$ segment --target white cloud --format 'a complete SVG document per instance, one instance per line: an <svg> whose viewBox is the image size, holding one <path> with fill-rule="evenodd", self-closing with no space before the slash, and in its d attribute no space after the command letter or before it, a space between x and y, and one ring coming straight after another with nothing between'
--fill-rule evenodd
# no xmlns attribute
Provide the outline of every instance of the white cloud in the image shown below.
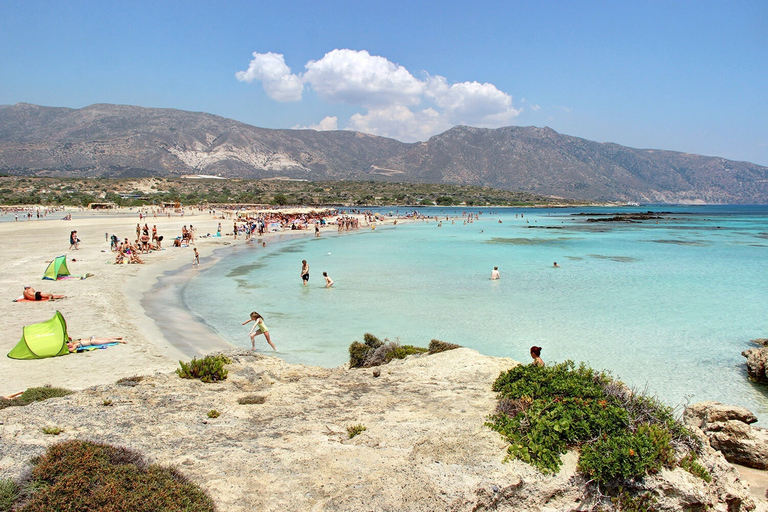
<svg viewBox="0 0 768 512"><path fill-rule="evenodd" d="M367 114L354 114L350 119L349 129L362 132L388 137L407 142L412 142L426 139L435 134L449 129L452 125L448 124L440 113L431 108L415 112L403 105L396 105L387 108L369 110Z"/></svg>
<svg viewBox="0 0 768 512"><path fill-rule="evenodd" d="M510 124L522 111L514 108L511 96L490 83L464 82L449 84L446 78L439 76L428 76L423 80L418 79L405 68L380 56L372 56L365 50L335 49L316 61L310 61L305 65L306 71L300 75L292 74L282 55L270 53L254 53L248 70L236 73L239 81L261 81L269 96L278 101L300 101L304 85L314 91L319 99L332 103L341 103L359 106L366 111L352 115L347 128L406 141L424 140L457 124L494 128ZM338 118L326 117L311 129L338 129Z"/></svg>
<svg viewBox="0 0 768 512"><path fill-rule="evenodd" d="M308 62L303 77L305 83L310 84L320 98L332 102L361 105L370 108L393 105L415 105L419 103L425 85L403 67L395 64L380 56L371 56L367 51L337 50L327 53L321 60Z"/></svg>
<svg viewBox="0 0 768 512"><path fill-rule="evenodd" d="M327 116L318 123L318 124L310 126L310 129L321 131L327 131L338 130L338 118L335 116Z"/></svg>
<svg viewBox="0 0 768 512"><path fill-rule="evenodd" d="M512 107L512 97L496 88L492 83L465 82L448 85L445 77L437 76L428 78L428 86L426 96L434 101L452 124L461 124L486 127L497 127L511 122L521 111Z"/></svg>
<svg viewBox="0 0 768 512"><path fill-rule="evenodd" d="M307 126L297 125L293 126L292 129L309 129L319 131L331 131L338 130L338 118L335 116L328 116L323 118L319 123Z"/></svg>
<svg viewBox="0 0 768 512"><path fill-rule="evenodd" d="M260 81L270 98L280 102L301 101L303 85L300 77L291 73L290 69L286 64L283 55L269 52L264 54L254 52L248 70L236 72L236 76L238 80L250 83L255 80Z"/></svg>

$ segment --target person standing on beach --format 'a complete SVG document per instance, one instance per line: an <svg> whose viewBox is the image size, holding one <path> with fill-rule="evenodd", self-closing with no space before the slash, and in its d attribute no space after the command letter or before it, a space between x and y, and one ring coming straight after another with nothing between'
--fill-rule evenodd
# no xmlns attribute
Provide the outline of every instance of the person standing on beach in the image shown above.
<svg viewBox="0 0 768 512"><path fill-rule="evenodd" d="M193 266L197 267L199 264L200 263L198 250L195 246L194 251Z"/></svg>
<svg viewBox="0 0 768 512"><path fill-rule="evenodd" d="M303 285L306 286L308 282L309 278L309 266L306 260L302 260L302 267L301 272L300 274L303 281Z"/></svg>
<svg viewBox="0 0 768 512"><path fill-rule="evenodd" d="M497 266L496 265L492 271L491 278L492 280L496 280L500 279L500 274Z"/></svg>
<svg viewBox="0 0 768 512"><path fill-rule="evenodd" d="M265 338L272 348L276 351L276 347L271 340L268 329L264 323L263 317L257 312L254 311L250 313L250 319L242 323L242 326L252 321L255 322L249 334L252 344L252 350L255 350L255 337L261 334L264 334Z"/></svg>
<svg viewBox="0 0 768 512"><path fill-rule="evenodd" d="M323 272L322 274L324 277L326 283L325 287L328 288L332 287L334 283L334 281L328 276L327 272Z"/></svg>

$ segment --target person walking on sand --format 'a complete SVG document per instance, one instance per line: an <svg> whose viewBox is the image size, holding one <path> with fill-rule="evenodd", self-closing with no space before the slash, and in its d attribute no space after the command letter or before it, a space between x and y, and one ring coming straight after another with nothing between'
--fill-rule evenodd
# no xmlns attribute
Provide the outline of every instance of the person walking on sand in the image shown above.
<svg viewBox="0 0 768 512"><path fill-rule="evenodd" d="M193 266L195 267L199 266L199 262L200 263L198 250L195 246L194 251Z"/></svg>
<svg viewBox="0 0 768 512"><path fill-rule="evenodd" d="M303 281L303 285L305 286L308 284L309 276L309 266L306 260L302 260L302 267L301 272L300 274Z"/></svg>
<svg viewBox="0 0 768 512"><path fill-rule="evenodd" d="M323 272L322 274L324 278L326 283L325 287L328 288L332 287L334 283L334 281L328 276L327 272Z"/></svg>
<svg viewBox="0 0 768 512"><path fill-rule="evenodd" d="M252 321L255 322L249 334L252 344L252 350L255 350L255 337L263 333L270 346L276 351L276 347L271 340L268 329L264 323L263 317L257 312L254 311L250 313L250 319L242 323L242 326Z"/></svg>
<svg viewBox="0 0 768 512"><path fill-rule="evenodd" d="M492 271L491 278L492 280L496 280L500 279L500 274L497 266L496 265Z"/></svg>

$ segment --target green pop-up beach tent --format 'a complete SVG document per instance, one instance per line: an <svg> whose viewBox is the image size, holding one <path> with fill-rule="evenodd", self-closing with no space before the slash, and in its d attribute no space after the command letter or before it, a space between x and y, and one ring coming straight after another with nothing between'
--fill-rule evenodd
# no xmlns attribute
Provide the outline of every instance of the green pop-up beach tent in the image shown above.
<svg viewBox="0 0 768 512"><path fill-rule="evenodd" d="M66 256L62 255L55 258L49 265L46 270L44 274L43 279L55 280L60 279L71 276L66 263Z"/></svg>
<svg viewBox="0 0 768 512"><path fill-rule="evenodd" d="M15 359L35 359L51 357L68 354L69 352L67 344L68 338L65 320L59 311L56 311L54 317L50 320L23 327L23 335L18 344L8 353L8 357Z"/></svg>

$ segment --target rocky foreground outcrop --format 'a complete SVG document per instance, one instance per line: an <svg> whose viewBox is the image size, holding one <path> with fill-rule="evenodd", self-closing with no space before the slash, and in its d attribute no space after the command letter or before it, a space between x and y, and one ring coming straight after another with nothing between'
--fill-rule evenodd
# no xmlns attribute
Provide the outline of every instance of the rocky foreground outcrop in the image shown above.
<svg viewBox="0 0 768 512"><path fill-rule="evenodd" d="M158 374L135 381L93 387L66 397L0 411L0 478L17 478L27 470L29 458L42 453L48 445L66 439L85 439L131 447L159 463L174 465L209 492L221 511L280 510L412 510L416 511L473 510L560 511L589 509L594 503L585 492L587 484L576 470L577 453L567 453L561 473L550 477L519 461L503 462L506 447L500 436L484 426L485 418L495 410L496 398L490 386L500 372L518 364L509 359L488 357L464 348L427 356L412 356L378 368L380 375L374 378L374 369L329 369L291 365L274 358L234 350L228 353L232 360L227 381L209 384L179 378L174 374ZM700 461L714 478L710 484L679 468L647 477L639 487L654 494L657 510L753 510L755 506L735 469L707 445ZM49 425L64 429L59 436L45 435L42 430ZM356 425L366 429L350 439L347 428ZM207 414L215 409L221 416L211 419Z"/></svg>
<svg viewBox="0 0 768 512"><path fill-rule="evenodd" d="M709 401L695 404L686 408L684 415L684 421L688 426L695 427L701 430L708 440L711 447L721 452L728 461L734 463L762 470L768 469L768 430L750 425L758 420L751 411L743 407L731 406L716 402Z"/></svg>

